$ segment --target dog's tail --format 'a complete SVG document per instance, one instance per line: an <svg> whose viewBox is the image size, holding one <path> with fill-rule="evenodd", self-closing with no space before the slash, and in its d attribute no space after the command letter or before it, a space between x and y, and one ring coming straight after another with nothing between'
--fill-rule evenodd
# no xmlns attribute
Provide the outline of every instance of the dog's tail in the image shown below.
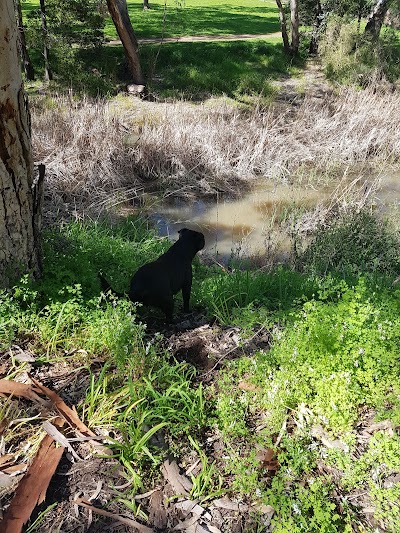
<svg viewBox="0 0 400 533"><path fill-rule="evenodd" d="M114 296L119 297L119 298L124 296L125 295L114 290L113 290L109 283L103 275L101 271L99 272L98 273L98 277L100 282L101 288L104 293L111 292Z"/></svg>

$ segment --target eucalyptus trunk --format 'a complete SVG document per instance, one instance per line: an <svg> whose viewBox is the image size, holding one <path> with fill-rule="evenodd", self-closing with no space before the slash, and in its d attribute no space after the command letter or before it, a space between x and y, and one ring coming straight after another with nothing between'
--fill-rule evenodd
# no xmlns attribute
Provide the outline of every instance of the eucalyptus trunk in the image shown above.
<svg viewBox="0 0 400 533"><path fill-rule="evenodd" d="M387 12L389 7L390 0L378 0L372 10L367 22L364 32L367 35L369 35L376 39L379 37L382 25Z"/></svg>
<svg viewBox="0 0 400 533"><path fill-rule="evenodd" d="M19 45L22 64L26 77L29 81L33 81L35 79L35 75L34 68L30 59L30 58L26 43L25 32L22 15L21 2L20 0L16 0L17 18L18 22L19 36Z"/></svg>
<svg viewBox="0 0 400 533"><path fill-rule="evenodd" d="M126 0L107 0L108 9L124 48L131 72L133 83L139 86L144 86L145 82L140 63L138 52L138 43L129 17Z"/></svg>
<svg viewBox="0 0 400 533"><path fill-rule="evenodd" d="M22 77L18 52L18 29L15 17L14 0L1 0L0 5L0 168L0 285L7 287L25 272L30 272L35 276L39 274L40 268L39 242L40 216L39 208L41 199L40 188L33 181L33 164L31 143L30 116L23 88Z"/></svg>
<svg viewBox="0 0 400 533"><path fill-rule="evenodd" d="M299 23L298 4L298 0L290 0L291 24L291 52L293 55L297 55L299 50Z"/></svg>
<svg viewBox="0 0 400 533"><path fill-rule="evenodd" d="M287 30L287 26L286 15L281 0L276 0L276 3L278 7L279 13L280 22L282 38L283 42L284 50L287 55L291 55L291 47L289 41L288 33Z"/></svg>

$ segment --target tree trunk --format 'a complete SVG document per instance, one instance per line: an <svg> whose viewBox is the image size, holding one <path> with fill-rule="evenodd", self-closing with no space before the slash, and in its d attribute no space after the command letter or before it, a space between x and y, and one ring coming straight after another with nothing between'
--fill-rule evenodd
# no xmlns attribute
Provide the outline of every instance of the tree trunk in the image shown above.
<svg viewBox="0 0 400 533"><path fill-rule="evenodd" d="M23 23L21 4L20 0L16 0L17 18L18 22L19 36L19 45L23 68L27 79L32 82L35 78L35 75L33 66L31 62L26 43L25 33Z"/></svg>
<svg viewBox="0 0 400 533"><path fill-rule="evenodd" d="M107 5L111 16L122 43L126 54L130 69L133 83L137 86L142 86L144 89L145 83L140 64L138 53L138 44L129 16L127 8L126 0L107 0Z"/></svg>
<svg viewBox="0 0 400 533"><path fill-rule="evenodd" d="M41 19L43 39L43 52L45 72L45 80L48 81L52 79L52 73L49 62L49 50L47 44L48 37L46 15L45 0L40 0Z"/></svg>
<svg viewBox="0 0 400 533"><path fill-rule="evenodd" d="M318 53L319 35L320 29L323 13L321 4L320 0L316 0L315 7L315 17L313 26L313 30L310 43L309 49L309 53L314 55Z"/></svg>
<svg viewBox="0 0 400 533"><path fill-rule="evenodd" d="M150 9L149 0L143 0L143 9L146 10Z"/></svg>
<svg viewBox="0 0 400 533"><path fill-rule="evenodd" d="M297 0L290 0L291 22L291 52L293 55L297 55L299 50L299 21L298 8L298 4Z"/></svg>
<svg viewBox="0 0 400 533"><path fill-rule="evenodd" d="M283 43L285 54L290 55L291 53L291 47L289 41L287 30L287 24L286 17L283 6L281 0L276 0L276 3L278 7L279 11L280 23Z"/></svg>
<svg viewBox="0 0 400 533"><path fill-rule="evenodd" d="M39 214L34 205L34 192L36 187L33 181L33 164L31 146L30 117L23 89L17 44L18 36L13 0L1 0L0 6L0 175L0 282L2 286L9 286L24 272L29 271L34 275L38 275L40 268L38 235L39 227Z"/></svg>
<svg viewBox="0 0 400 533"><path fill-rule="evenodd" d="M377 1L368 19L364 32L364 34L369 35L376 40L379 37L382 25L383 25L384 19L388 10L390 1L388 0L377 0Z"/></svg>

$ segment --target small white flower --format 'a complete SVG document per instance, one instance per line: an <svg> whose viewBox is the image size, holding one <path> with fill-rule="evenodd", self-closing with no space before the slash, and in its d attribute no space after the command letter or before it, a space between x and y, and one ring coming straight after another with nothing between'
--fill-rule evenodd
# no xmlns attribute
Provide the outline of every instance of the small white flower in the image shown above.
<svg viewBox="0 0 400 533"><path fill-rule="evenodd" d="M301 515L301 510L295 502L293 505L293 510L295 514L300 515Z"/></svg>

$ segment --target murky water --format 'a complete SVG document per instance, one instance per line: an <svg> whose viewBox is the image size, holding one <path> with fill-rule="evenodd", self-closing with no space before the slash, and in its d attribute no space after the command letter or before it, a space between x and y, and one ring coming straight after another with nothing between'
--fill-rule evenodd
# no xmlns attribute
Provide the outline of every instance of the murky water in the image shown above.
<svg viewBox="0 0 400 533"><path fill-rule="evenodd" d="M336 185L314 188L295 187L290 185L263 181L258 183L253 191L238 199L222 199L217 197L214 201L195 201L191 203L180 199L162 204L152 216L160 235L167 235L174 241L177 236L177 230L185 226L202 231L205 235L207 252L225 260L232 254L251 255L264 254L267 248L267 241L272 229L277 227L282 220L295 210L299 211L310 210L318 204L329 201ZM388 206L392 209L398 209L400 205L400 175L396 173L382 177L378 189L374 194L373 202L379 207ZM367 185L367 180L361 180L359 187ZM290 245L287 239L286 246ZM284 239L281 244L285 246Z"/></svg>

